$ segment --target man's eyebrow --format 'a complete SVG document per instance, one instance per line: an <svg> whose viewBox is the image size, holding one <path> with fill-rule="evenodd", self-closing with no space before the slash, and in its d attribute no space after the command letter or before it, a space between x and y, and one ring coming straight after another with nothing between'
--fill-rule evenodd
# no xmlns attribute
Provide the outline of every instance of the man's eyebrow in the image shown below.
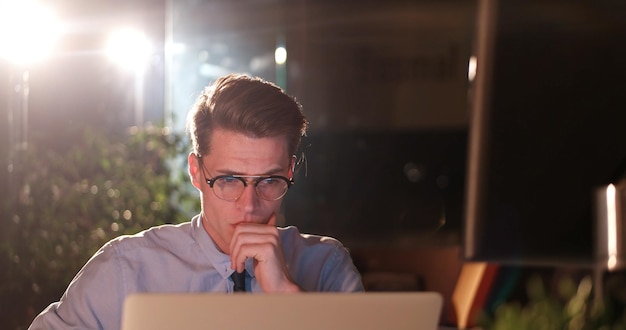
<svg viewBox="0 0 626 330"><path fill-rule="evenodd" d="M256 173L252 176L264 176L275 175L281 172L285 171L285 168L277 167L270 169L270 170L263 173ZM240 176L251 175L246 173L235 171L227 169L218 169L220 170L216 170L217 174L224 175L236 175Z"/></svg>

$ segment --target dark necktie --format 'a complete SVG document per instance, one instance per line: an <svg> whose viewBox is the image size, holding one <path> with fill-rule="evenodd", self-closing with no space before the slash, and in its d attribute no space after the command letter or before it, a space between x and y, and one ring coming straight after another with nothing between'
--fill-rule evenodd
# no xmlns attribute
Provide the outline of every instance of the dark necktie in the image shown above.
<svg viewBox="0 0 626 330"><path fill-rule="evenodd" d="M246 284L245 286L246 280L246 272L244 269L244 271L240 273L236 272L236 271L232 273L231 277L234 283L234 291L237 292L242 292L246 291Z"/></svg>

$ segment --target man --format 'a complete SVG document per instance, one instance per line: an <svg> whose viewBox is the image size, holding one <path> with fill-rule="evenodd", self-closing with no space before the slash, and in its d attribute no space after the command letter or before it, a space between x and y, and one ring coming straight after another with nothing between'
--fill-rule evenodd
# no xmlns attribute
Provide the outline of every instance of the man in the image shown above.
<svg viewBox="0 0 626 330"><path fill-rule="evenodd" d="M282 198L293 183L296 160L295 153L306 130L307 122L298 103L276 86L260 79L242 75L229 75L219 79L202 93L190 113L187 123L193 149L188 158L188 171L192 183L201 194L201 213L187 223L156 227L131 236L123 236L106 243L78 273L59 302L53 303L36 318L30 328L72 328L111 329L120 327L122 306L125 298L134 292L232 292L238 289L254 292L348 291L363 291L360 276L347 251L337 240L327 237L300 234L295 227L276 228L276 219ZM244 282L236 285L231 277L237 273Z"/></svg>

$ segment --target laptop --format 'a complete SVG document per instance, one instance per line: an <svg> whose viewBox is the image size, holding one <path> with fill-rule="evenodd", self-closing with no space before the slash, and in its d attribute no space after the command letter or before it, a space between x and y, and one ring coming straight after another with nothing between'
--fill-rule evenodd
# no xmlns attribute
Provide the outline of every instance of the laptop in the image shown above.
<svg viewBox="0 0 626 330"><path fill-rule="evenodd" d="M352 329L437 330L443 302L442 296L436 292L363 292L361 293L314 293L292 294L218 294L214 293L190 294L159 294L149 293L129 295L124 304L121 330L222 329L270 329L274 330L287 329L311 330L328 329Z"/></svg>

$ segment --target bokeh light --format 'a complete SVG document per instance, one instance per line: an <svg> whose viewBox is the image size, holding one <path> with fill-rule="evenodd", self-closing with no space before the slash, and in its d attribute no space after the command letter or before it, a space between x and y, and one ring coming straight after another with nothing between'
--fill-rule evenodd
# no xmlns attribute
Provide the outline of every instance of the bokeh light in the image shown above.
<svg viewBox="0 0 626 330"><path fill-rule="evenodd" d="M137 70L145 66L149 58L151 51L151 45L144 33L138 30L130 28L124 28L113 32L109 38L107 46L107 53L112 60L125 68Z"/></svg>
<svg viewBox="0 0 626 330"><path fill-rule="evenodd" d="M0 57L4 58L14 63L22 65L27 65L40 61L50 54L56 41L63 31L63 27L56 15L50 8L46 7L35 1L21 0L16 0L10 1L0 1Z"/></svg>
<svg viewBox="0 0 626 330"><path fill-rule="evenodd" d="M277 47L275 51L275 62L278 64L283 64L286 62L287 56L287 50L283 47Z"/></svg>

